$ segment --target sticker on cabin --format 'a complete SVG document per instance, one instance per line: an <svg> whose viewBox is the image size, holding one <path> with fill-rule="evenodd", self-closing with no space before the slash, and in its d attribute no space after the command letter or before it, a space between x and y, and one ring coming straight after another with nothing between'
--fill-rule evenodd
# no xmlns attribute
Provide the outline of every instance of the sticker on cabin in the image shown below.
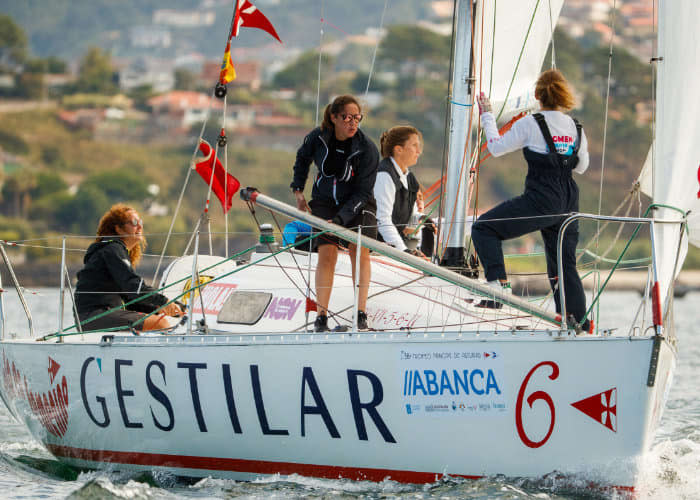
<svg viewBox="0 0 700 500"><path fill-rule="evenodd" d="M397 310L390 310L386 308L375 308L370 305L367 308L367 315L370 325L375 328L382 330L389 329L410 328L414 327L421 315L415 312L409 312Z"/></svg>
<svg viewBox="0 0 700 500"><path fill-rule="evenodd" d="M288 297L279 297L275 296L268 307L264 317L275 320L283 320L288 321L292 319L302 303L303 299L296 299Z"/></svg>
<svg viewBox="0 0 700 500"><path fill-rule="evenodd" d="M202 313L202 302L204 305L204 312L207 314L218 314L221 310L224 303L237 287L237 284L221 283L216 282L209 283L199 289L201 298L197 294L193 303L193 313Z"/></svg>
<svg viewBox="0 0 700 500"><path fill-rule="evenodd" d="M508 415L508 406L505 391L505 373L500 352L491 350L461 349L444 350L436 346L422 347L399 349L400 384L403 407L402 411L411 416L436 417L496 417Z"/></svg>

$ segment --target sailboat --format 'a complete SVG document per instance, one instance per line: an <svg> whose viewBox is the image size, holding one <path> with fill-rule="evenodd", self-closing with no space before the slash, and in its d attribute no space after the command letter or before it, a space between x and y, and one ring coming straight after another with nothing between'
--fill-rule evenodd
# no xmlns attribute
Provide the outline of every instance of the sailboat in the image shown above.
<svg viewBox="0 0 700 500"><path fill-rule="evenodd" d="M698 207L695 178L700 146L691 138L698 102L691 73L700 69L700 56L693 22L700 8L693 0L666 1L660 4L656 139L648 174L641 182L652 189L654 211L636 218L573 214L566 220L595 220L651 227L650 291L632 325L607 325L601 316L595 334L580 335L562 313L522 297L495 292L483 283L453 269L465 263L465 224L471 172L461 166L475 158L470 132L475 90L488 84L494 108L506 117L532 107L532 88L544 58L562 1L525 0L490 2L457 0L455 25L457 29L450 117L450 158L445 190L445 231L440 252L448 266L420 259L312 216L250 188L240 194L252 206L300 220L374 251L368 315L373 330L362 332L351 326L324 333L310 332L309 283L313 282L316 254L276 243L270 228L261 228L260 242L245 261L240 256L197 255L199 232L194 233L194 253L171 262L160 278L161 290L172 299L187 299L188 321L166 332L143 333L104 331L77 332L62 328L36 339L29 314L27 332L2 332L0 390L4 404L57 459L79 468L160 469L182 476L249 479L272 474L418 483L435 481L443 476L475 478L500 474L513 477L540 477L553 471L623 491L633 491L641 471L641 460L654 437L672 381L678 351L673 322L673 282L682 265L687 240L698 242L697 228L688 212ZM355 289L348 255L339 258L330 310L346 326L354 323ZM498 310L477 309L474 304L485 296L505 304ZM21 296L21 286L12 272L13 282ZM3 261L13 269L1 244Z"/></svg>

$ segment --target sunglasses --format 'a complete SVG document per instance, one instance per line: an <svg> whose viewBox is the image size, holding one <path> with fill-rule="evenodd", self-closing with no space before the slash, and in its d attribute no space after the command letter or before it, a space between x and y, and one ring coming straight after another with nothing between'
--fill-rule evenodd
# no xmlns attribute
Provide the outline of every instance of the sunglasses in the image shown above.
<svg viewBox="0 0 700 500"><path fill-rule="evenodd" d="M127 221L127 223L132 225L132 226L136 227L140 226L143 227L143 223L142 219L138 218L132 218L131 220Z"/></svg>
<svg viewBox="0 0 700 500"><path fill-rule="evenodd" d="M340 115L340 116L345 123L349 123L352 119L353 120L357 123L361 122L363 118L363 114L344 114L344 113Z"/></svg>

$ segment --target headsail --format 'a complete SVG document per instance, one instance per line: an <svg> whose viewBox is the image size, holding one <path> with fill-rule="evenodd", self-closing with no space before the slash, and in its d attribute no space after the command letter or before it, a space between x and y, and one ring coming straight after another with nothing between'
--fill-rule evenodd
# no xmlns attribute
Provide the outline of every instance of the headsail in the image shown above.
<svg viewBox="0 0 700 500"><path fill-rule="evenodd" d="M477 94L482 91L490 98L495 113L501 119L506 119L521 111L530 109L537 104L534 95L534 85L541 71L543 61L562 7L563 0L500 0L496 2L479 2L475 19L475 61L474 72L476 79L475 90Z"/></svg>
<svg viewBox="0 0 700 500"><path fill-rule="evenodd" d="M697 125L700 114L700 98L696 85L700 78L700 35L697 29L697 20L700 16L700 3L696 0L662 1L659 6L658 46L655 141L640 178L641 188L656 204L673 206L684 212L691 212L688 222L688 233L683 236L679 249L680 230L678 226L660 225L655 231L656 256L662 303L664 303L671 283L679 271L686 256L688 239L700 247L700 144ZM682 219L681 214L676 210L661 208L654 213L655 218L672 219Z"/></svg>

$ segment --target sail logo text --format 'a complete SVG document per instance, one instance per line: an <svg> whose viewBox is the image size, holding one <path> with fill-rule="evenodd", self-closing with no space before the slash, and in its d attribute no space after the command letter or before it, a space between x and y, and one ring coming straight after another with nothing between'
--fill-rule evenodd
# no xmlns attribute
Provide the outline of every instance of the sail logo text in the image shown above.
<svg viewBox="0 0 700 500"><path fill-rule="evenodd" d="M424 370L404 370L403 396L412 396L421 395L425 396L470 394L479 395L502 394L492 368L485 371L480 369L466 370L434 370L426 369Z"/></svg>

